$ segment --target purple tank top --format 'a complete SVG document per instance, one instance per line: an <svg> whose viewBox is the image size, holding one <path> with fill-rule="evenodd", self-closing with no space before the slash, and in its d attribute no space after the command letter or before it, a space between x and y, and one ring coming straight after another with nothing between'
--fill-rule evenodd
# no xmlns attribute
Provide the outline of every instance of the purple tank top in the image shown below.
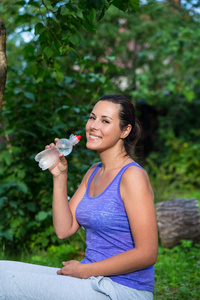
<svg viewBox="0 0 200 300"><path fill-rule="evenodd" d="M120 195L120 183L122 175L129 166L137 166L141 168L137 163L133 162L123 167L104 191L99 195L95 197L91 197L89 194L90 183L98 170L102 165L101 163L97 166L89 178L85 194L79 203L76 210L76 217L78 222L86 231L86 246L85 257L82 261L82 263L88 263L100 261L135 247L133 238L131 232L128 219L123 202ZM154 266L153 266L127 274L110 276L112 280L118 283L132 288L154 292Z"/></svg>

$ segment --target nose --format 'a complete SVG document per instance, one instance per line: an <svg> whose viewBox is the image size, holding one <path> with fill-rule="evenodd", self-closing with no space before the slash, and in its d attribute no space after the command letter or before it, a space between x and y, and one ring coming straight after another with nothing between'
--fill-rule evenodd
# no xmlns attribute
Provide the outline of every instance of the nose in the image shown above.
<svg viewBox="0 0 200 300"><path fill-rule="evenodd" d="M93 120L93 122L91 124L91 129L96 130L100 129L99 128L99 121L97 119Z"/></svg>

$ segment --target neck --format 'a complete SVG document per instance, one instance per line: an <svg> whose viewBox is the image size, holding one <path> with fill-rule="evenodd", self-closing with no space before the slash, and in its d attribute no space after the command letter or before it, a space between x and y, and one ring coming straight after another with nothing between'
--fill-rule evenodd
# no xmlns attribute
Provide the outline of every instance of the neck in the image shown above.
<svg viewBox="0 0 200 300"><path fill-rule="evenodd" d="M121 153L114 153L116 152L112 150L114 149L109 149L109 150L99 153L100 158L102 163L102 170L104 171L108 171L122 167L128 163L133 161L131 157L127 155L125 150L120 152Z"/></svg>

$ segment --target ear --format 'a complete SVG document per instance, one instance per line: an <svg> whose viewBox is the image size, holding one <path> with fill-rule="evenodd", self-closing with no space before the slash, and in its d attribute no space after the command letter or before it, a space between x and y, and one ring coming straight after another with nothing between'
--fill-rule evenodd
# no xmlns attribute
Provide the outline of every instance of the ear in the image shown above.
<svg viewBox="0 0 200 300"><path fill-rule="evenodd" d="M121 138L124 139L128 136L132 129L132 124L131 126L130 124L126 126L121 135Z"/></svg>

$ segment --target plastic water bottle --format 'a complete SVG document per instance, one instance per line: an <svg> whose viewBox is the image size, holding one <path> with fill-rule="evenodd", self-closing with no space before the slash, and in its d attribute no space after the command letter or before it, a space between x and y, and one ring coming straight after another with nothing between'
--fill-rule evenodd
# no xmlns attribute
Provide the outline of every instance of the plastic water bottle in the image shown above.
<svg viewBox="0 0 200 300"><path fill-rule="evenodd" d="M61 153L65 156L69 155L70 154L72 150L74 145L78 143L80 141L81 137L80 135L75 135L71 134L69 139L61 139L57 142L55 147L47 149L39 153L35 156L35 159L38 163L39 161L39 166L43 171L51 167L59 158L59 154Z"/></svg>

